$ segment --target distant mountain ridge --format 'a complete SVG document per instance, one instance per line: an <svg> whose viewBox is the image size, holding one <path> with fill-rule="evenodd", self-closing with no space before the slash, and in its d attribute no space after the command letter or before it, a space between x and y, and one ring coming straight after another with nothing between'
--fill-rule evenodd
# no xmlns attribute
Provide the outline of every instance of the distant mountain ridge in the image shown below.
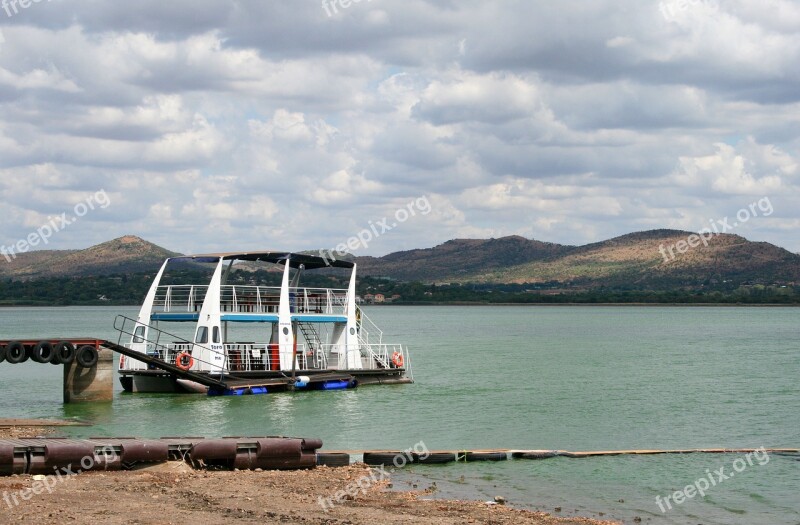
<svg viewBox="0 0 800 525"><path fill-rule="evenodd" d="M420 249L391 253L382 257L355 257L360 272L367 275L386 276L401 280L421 280L458 279L527 263L536 260L547 260L566 254L575 247L532 240L519 236L510 236L497 239L454 239L432 248Z"/></svg>
<svg viewBox="0 0 800 525"><path fill-rule="evenodd" d="M685 254L677 251L695 233L684 231L663 229L631 233L611 239L582 246L573 246L545 243L516 236L485 240L454 240L426 250L413 250L393 253L383 257L357 257L360 275L383 276L403 280L487 283L539 283L558 282L576 288L623 287L662 289L695 285L700 282L733 280L740 282L775 283L800 283L800 256L768 243L749 241L737 235L725 234L716 235L695 247L686 247Z"/></svg>
<svg viewBox="0 0 800 525"><path fill-rule="evenodd" d="M401 281L480 283L494 284L527 283L578 289L665 289L695 287L699 284L726 282L765 284L800 284L800 256L766 242L752 242L740 236L728 234L717 235L680 254L677 248L694 234L684 231L662 229L631 233L596 243L579 246L564 245L511 236L493 239L453 239L435 247L396 252L380 257L351 257L358 263L360 276L384 277ZM46 250L20 254L10 262L0 261L0 279L31 280L53 277L77 277L140 273L156 271L165 259L178 254L132 235L128 235L82 250Z"/></svg>
<svg viewBox="0 0 800 525"><path fill-rule="evenodd" d="M157 270L166 258L179 255L133 235L127 235L83 250L53 250L33 251L19 254L9 262L0 261L0 277L26 280L50 277L75 277L138 273Z"/></svg>

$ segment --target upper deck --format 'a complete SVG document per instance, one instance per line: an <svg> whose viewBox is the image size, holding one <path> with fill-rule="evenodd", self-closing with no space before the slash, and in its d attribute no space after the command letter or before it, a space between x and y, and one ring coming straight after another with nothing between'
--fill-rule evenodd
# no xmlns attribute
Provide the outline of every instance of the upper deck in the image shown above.
<svg viewBox="0 0 800 525"><path fill-rule="evenodd" d="M277 322L280 299L281 287L241 285L221 285L220 290L220 305L221 320L239 322ZM347 289L296 287L289 287L289 304L292 320L304 322L346 322ZM162 285L157 287L150 320L173 321L197 321L209 287L208 285Z"/></svg>
<svg viewBox="0 0 800 525"><path fill-rule="evenodd" d="M278 322L282 310L287 321L343 323L347 321L348 289L326 288L301 286L299 280L304 271L328 268L352 269L351 282L355 274L355 262L307 254L278 251L256 252L219 253L179 256L168 259L164 264L151 289L143 309L143 319L148 318L152 321L177 321L198 322L201 312L212 315L220 321L247 322ZM269 267L283 267L284 280L282 285L230 284L226 283L236 262L247 263L265 263ZM166 268L176 264L213 264L215 269L208 282L192 283L160 284ZM290 279L290 271L294 274Z"/></svg>

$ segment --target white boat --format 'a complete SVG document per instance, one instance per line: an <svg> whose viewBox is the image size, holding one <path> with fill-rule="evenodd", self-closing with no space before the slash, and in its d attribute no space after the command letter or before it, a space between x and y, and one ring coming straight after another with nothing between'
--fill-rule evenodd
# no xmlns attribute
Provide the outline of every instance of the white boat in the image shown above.
<svg viewBox="0 0 800 525"><path fill-rule="evenodd" d="M120 333L119 344L137 353L136 357L120 355L119 374L124 390L132 392L204 392L211 384L209 393L228 394L261 393L292 389L328 389L351 388L357 385L409 383L413 381L408 350L401 345L383 342L383 332L361 311L356 299L356 263L300 253L269 251L265 252L225 253L172 257L164 262L152 284L136 319L119 316L115 326ZM274 284L227 284L234 267L247 269L252 275L257 268L267 271L259 274L274 277ZM331 268L343 273L347 288L306 287L300 283L317 273L317 282L331 273ZM193 275L192 268L207 267L211 276L209 281L184 283L167 277L176 266L180 275ZM226 388L216 391L212 380L225 382ZM144 361L138 359L138 353L148 358Z"/></svg>

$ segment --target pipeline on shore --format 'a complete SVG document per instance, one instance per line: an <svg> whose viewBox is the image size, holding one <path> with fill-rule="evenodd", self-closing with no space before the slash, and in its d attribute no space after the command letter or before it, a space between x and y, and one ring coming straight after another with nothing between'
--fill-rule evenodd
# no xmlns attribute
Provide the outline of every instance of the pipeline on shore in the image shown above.
<svg viewBox="0 0 800 525"><path fill-rule="evenodd" d="M354 457L371 466L391 466L400 467L410 464L438 464L464 462L519 460L538 460L561 457L566 458L585 458L607 456L673 454L742 454L759 452L800 458L800 449L792 448L749 449L745 448L659 449L618 450L574 452L563 450L492 449L487 450L421 451L373 451L355 450L321 451L322 441L318 439L274 437L240 438L184 438L139 439L135 438L94 438L83 440L60 438L25 438L0 440L0 475L51 474L65 468L81 464L80 471L123 470L136 466L174 461L185 461L195 468L254 470L259 469L306 469L321 465L333 467L349 465Z"/></svg>

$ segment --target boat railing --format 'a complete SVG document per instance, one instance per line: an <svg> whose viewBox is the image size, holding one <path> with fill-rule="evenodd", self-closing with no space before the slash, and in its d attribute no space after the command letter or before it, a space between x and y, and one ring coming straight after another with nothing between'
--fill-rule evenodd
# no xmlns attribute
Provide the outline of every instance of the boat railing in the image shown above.
<svg viewBox="0 0 800 525"><path fill-rule="evenodd" d="M360 307L357 307L357 316L359 339L361 343L365 345L376 344L382 344L383 331L368 317Z"/></svg>
<svg viewBox="0 0 800 525"><path fill-rule="evenodd" d="M321 314L345 315L347 303L347 290L341 289L319 288L304 288L294 287L289 289L291 309L292 313Z"/></svg>
<svg viewBox="0 0 800 525"><path fill-rule="evenodd" d="M280 302L280 287L271 287L240 285L222 285L221 290L221 311L232 313L278 313ZM290 313L345 315L347 290L319 288L293 287L289 289Z"/></svg>
<svg viewBox="0 0 800 525"><path fill-rule="evenodd" d="M359 344L359 353L361 360L361 369L374 370L381 370L392 369L405 370L407 376L411 377L409 355L408 350L400 344ZM326 344L320 347L318 352L329 360L334 358L336 362L331 362L329 367L343 370L356 368L355 363L350 363L346 345ZM398 366L395 358L396 354L400 354L402 360ZM338 356L337 360L332 356Z"/></svg>
<svg viewBox="0 0 800 525"><path fill-rule="evenodd" d="M290 362L296 350L279 351L279 344L271 343L239 342L223 344L227 372L233 373L240 372L267 371L281 371L281 362ZM297 370L323 369L327 367L327 360L322 356L316 355L303 344L298 344L296 348ZM170 343L157 347L148 347L148 353L167 362L175 362L178 355L182 352L191 350L192 344L181 341Z"/></svg>
<svg viewBox="0 0 800 525"><path fill-rule="evenodd" d="M199 312L203 303L208 289L208 285L163 285L157 287L153 307L153 311L158 312L170 313Z"/></svg>
<svg viewBox="0 0 800 525"><path fill-rule="evenodd" d="M246 285L222 285L220 289L220 311L226 313L279 313L281 287ZM294 287L289 289L290 313L330 315L345 315L347 302L347 290L341 289ZM152 310L159 313L196 313L200 311L208 291L208 285L162 285L157 287Z"/></svg>
<svg viewBox="0 0 800 525"><path fill-rule="evenodd" d="M203 369L202 365L206 365L211 368L219 368L220 364L207 361L199 358L193 350L199 348L206 350L212 355L224 355L223 353L203 345L192 342L153 326L141 323L134 319L119 314L114 320L114 327L119 333L118 344L132 349L136 347L151 357L155 357L170 364L176 364L178 355L182 352L190 353L195 364L191 370ZM126 369L125 360L120 360L120 369ZM146 333L139 330L140 327L147 327ZM227 361L223 360L223 368L227 368ZM123 337L128 339L123 342Z"/></svg>
<svg viewBox="0 0 800 525"><path fill-rule="evenodd" d="M221 285L220 308L221 312L234 313L278 313L280 301L280 287L251 286L245 285Z"/></svg>

